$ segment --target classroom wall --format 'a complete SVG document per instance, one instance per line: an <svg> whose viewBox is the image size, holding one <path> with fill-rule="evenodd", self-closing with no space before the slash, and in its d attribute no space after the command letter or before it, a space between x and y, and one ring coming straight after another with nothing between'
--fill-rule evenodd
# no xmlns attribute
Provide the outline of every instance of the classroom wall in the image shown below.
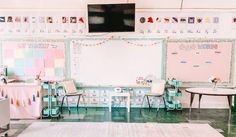
<svg viewBox="0 0 236 137"><path fill-rule="evenodd" d="M192 0L183 0L183 4L181 0L116 0L69 0L38 0L37 2L30 0L2 0L0 5L0 9L4 11L10 11L11 8L14 11L22 10L29 11L40 10L67 11L67 10L71 11L86 10L86 3L118 3L135 2L137 10L140 14L138 15L144 15L148 17L148 14L155 16L156 14L161 15L171 15L176 12L187 16L196 15L196 13L200 15L202 14L201 10L204 9L204 11L211 12L205 16L213 16L220 11L220 15L219 16L223 19L220 26L215 26L215 28L219 28L219 33L217 34L204 35L194 34L192 36L188 33L179 35L174 34L168 35L153 33L149 33L149 28L155 28L160 26L152 26L149 23L146 27L139 24L138 27L143 27L144 33L140 33L140 31L130 34L111 34L117 36L121 35L125 37L156 38L158 37L166 39L170 38L181 39L191 38L192 39L214 39L221 38L225 39L228 38L232 39L236 39L236 29L235 31L236 25L233 27L231 19L236 16L236 4L234 0L230 0L226 3L225 1L217 0L202 0L198 1ZM202 107L209 108L213 107L216 108L226 108L228 107L226 98L222 97L209 97L203 96L202 101ZM32 34L27 36L21 35L15 36L7 35L8 38L15 38L19 39L27 37L27 38L31 38L40 37L35 39L53 38L67 39L71 37L77 38L83 36L81 37L85 37L88 35L86 33L77 36L71 35L59 35L55 34L37 35ZM188 107L189 103L190 95L184 91L181 99L183 103L184 107ZM198 98L195 98L193 106L197 108L197 102ZM236 79L236 75L233 75L234 85L235 87ZM236 57L234 54L233 60L236 61ZM6 35L1 35L2 37L6 37ZM233 52L236 53L235 47Z"/></svg>

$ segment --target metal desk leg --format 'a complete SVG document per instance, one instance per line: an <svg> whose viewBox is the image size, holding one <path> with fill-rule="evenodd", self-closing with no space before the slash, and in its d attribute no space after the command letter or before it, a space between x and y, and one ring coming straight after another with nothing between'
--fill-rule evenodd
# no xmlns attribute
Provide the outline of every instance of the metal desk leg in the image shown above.
<svg viewBox="0 0 236 137"><path fill-rule="evenodd" d="M191 113L192 104L194 99L194 95L196 94L192 93L191 92L190 105L189 112Z"/></svg>
<svg viewBox="0 0 236 137"><path fill-rule="evenodd" d="M109 99L109 112L111 112L112 100L112 96L110 94Z"/></svg>
<svg viewBox="0 0 236 137"><path fill-rule="evenodd" d="M229 95L228 97L227 95L229 107L228 121L228 133L230 133L231 128L230 130L231 117L231 111L232 99L232 95Z"/></svg>
<svg viewBox="0 0 236 137"><path fill-rule="evenodd" d="M130 112L130 96L127 96L127 112Z"/></svg>
<svg viewBox="0 0 236 137"><path fill-rule="evenodd" d="M228 97L227 95L229 107L229 115L231 118L231 111L232 99L232 95L229 95Z"/></svg>
<svg viewBox="0 0 236 137"><path fill-rule="evenodd" d="M202 96L202 94L199 94L199 102L198 107L200 113L200 104Z"/></svg>

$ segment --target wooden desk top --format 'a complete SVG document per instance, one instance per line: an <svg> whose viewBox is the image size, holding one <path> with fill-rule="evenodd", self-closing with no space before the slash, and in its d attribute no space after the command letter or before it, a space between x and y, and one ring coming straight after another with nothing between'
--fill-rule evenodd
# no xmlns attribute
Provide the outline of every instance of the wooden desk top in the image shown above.
<svg viewBox="0 0 236 137"><path fill-rule="evenodd" d="M187 91L185 92L196 94L208 95L215 96L223 96L236 95L236 90L234 89L218 88L212 89L214 88L188 88L184 90Z"/></svg>

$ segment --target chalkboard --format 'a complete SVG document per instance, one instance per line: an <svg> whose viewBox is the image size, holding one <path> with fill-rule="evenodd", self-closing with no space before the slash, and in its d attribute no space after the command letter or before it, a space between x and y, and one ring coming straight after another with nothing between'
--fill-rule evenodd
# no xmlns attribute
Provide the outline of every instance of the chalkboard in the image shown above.
<svg viewBox="0 0 236 137"><path fill-rule="evenodd" d="M131 38L124 39L120 38L104 38L98 39L88 38L86 39L79 39L70 41L70 61L71 77L77 81L85 85L132 85L136 84L136 80L139 76L145 78L146 76L151 75L156 78L162 78L162 66L163 41L159 39Z"/></svg>
<svg viewBox="0 0 236 137"><path fill-rule="evenodd" d="M233 42L231 41L169 41L167 44L166 74L166 78L175 78L187 82L208 82L209 77L213 76L221 78L221 82L229 83L231 76L231 62Z"/></svg>
<svg viewBox="0 0 236 137"><path fill-rule="evenodd" d="M19 40L13 41L15 40L11 41L2 41L2 45L1 49L2 53L1 52L2 58L2 64L7 66L7 75L10 77L35 77L35 75L40 73L41 77L45 79L54 79L61 78L65 77L65 42L61 41L49 40L42 40L38 41L36 40L32 41L24 40Z"/></svg>

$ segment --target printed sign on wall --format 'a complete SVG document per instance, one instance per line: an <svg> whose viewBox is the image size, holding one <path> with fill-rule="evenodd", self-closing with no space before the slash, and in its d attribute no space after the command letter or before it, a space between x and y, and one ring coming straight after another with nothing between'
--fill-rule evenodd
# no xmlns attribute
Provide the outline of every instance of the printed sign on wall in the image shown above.
<svg viewBox="0 0 236 137"><path fill-rule="evenodd" d="M167 63L166 78L174 78L178 79L182 81L191 82L208 82L208 79L212 76L219 77L221 80L221 82L230 82L231 61L232 49L232 42L182 42L168 42L167 51Z"/></svg>

